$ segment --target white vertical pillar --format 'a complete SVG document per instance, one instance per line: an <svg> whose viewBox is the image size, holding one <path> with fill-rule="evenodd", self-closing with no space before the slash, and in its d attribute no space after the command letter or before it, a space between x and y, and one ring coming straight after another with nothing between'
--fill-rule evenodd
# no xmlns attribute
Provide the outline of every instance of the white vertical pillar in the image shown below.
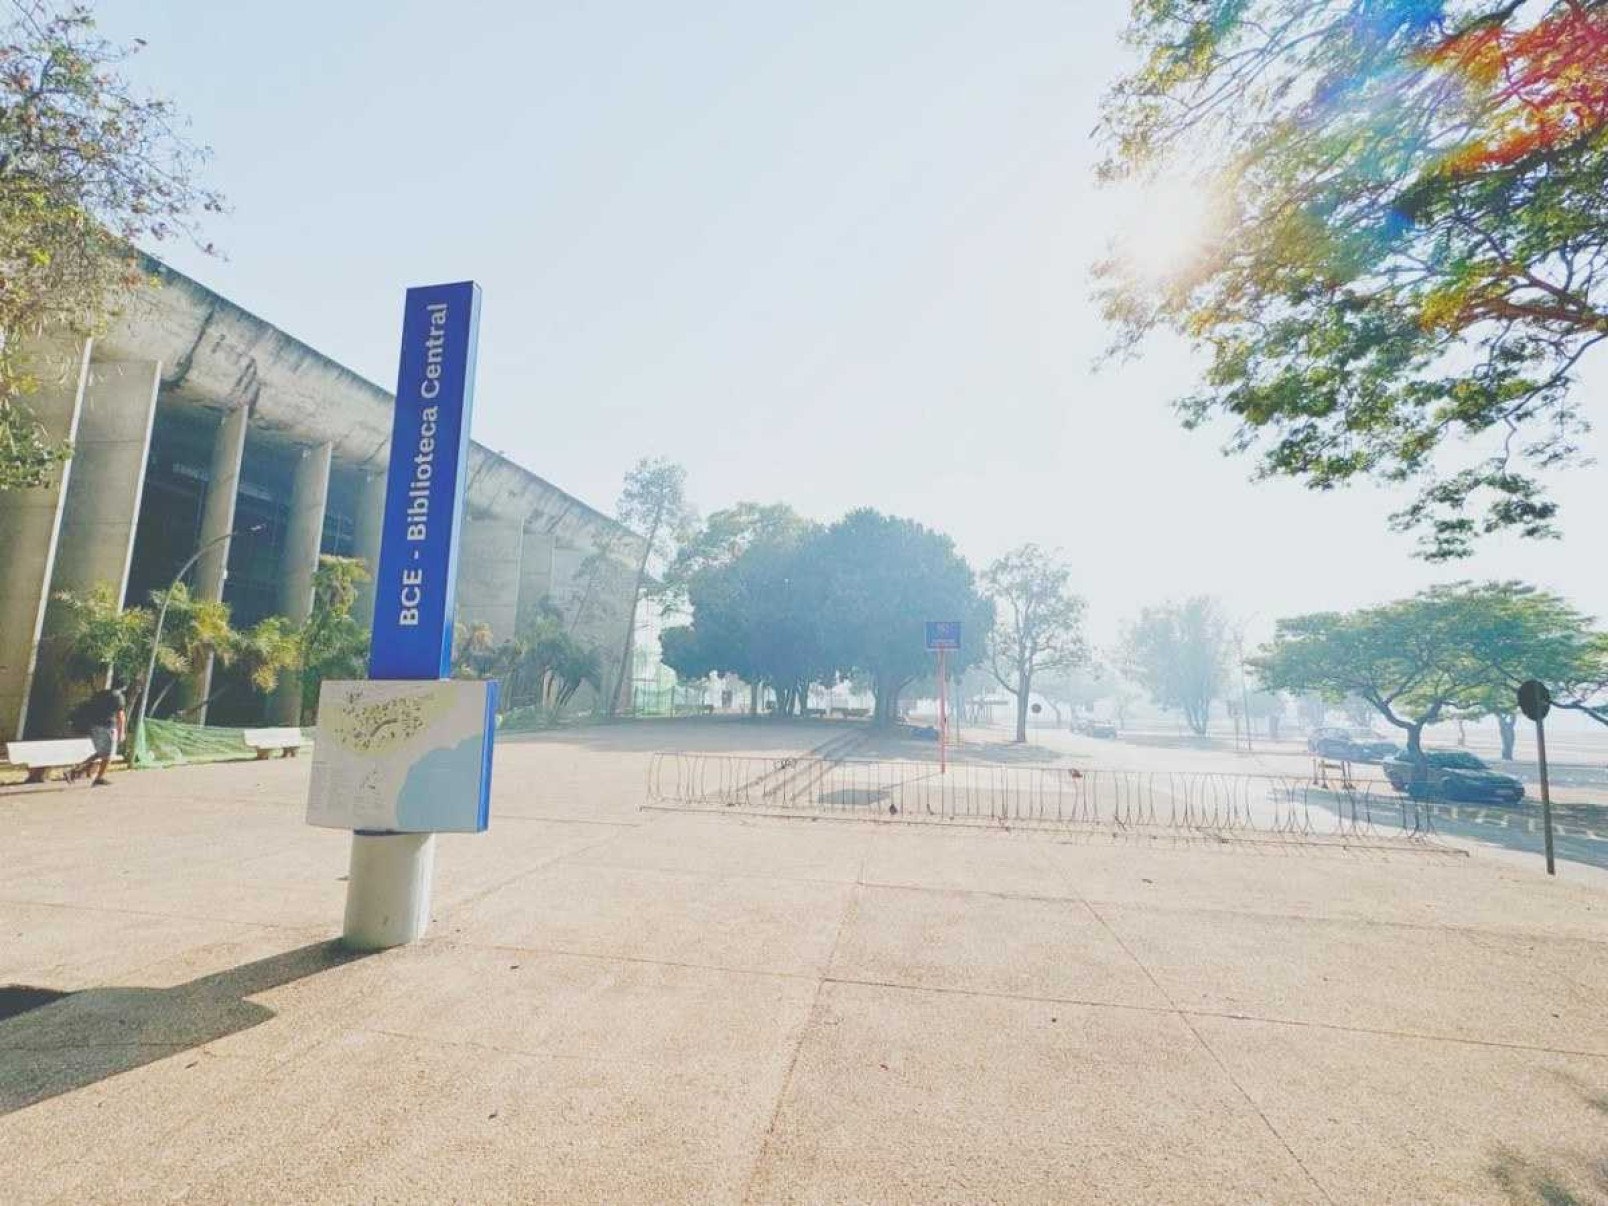
<svg viewBox="0 0 1608 1206"><path fill-rule="evenodd" d="M214 438L198 546L211 546L200 556L193 573L192 595L199 600L217 602L222 600L232 540L226 539L233 530L250 412L243 406L232 410L223 417ZM210 657L204 666L195 671L185 686L183 697L186 707L205 701L210 693L213 666ZM193 715L194 723L205 724L207 707L203 704Z"/></svg>
<svg viewBox="0 0 1608 1206"><path fill-rule="evenodd" d="M359 492L354 527L355 555L367 562L371 580L360 585L353 611L354 618L366 627L372 625L375 596L374 578L377 574L383 531L386 479L384 473L369 473L364 476Z"/></svg>
<svg viewBox="0 0 1608 1206"><path fill-rule="evenodd" d="M297 625L305 623L311 613L314 583L321 549L327 503L332 446L325 443L304 450L295 470L281 571L280 613ZM297 725L301 716L301 683L298 676L286 675L276 691L271 707L273 722L283 725Z"/></svg>
<svg viewBox="0 0 1608 1206"><path fill-rule="evenodd" d="M519 603L521 555L523 542L523 520L496 516L481 518L467 514L462 524L456 595L456 621L466 627L481 623L488 625L498 640L514 637Z"/></svg>
<svg viewBox="0 0 1608 1206"><path fill-rule="evenodd" d="M246 407L238 407L224 416L215 436L198 544L203 546L219 541L201 555L194 570L193 593L197 598L215 602L222 600L231 541L225 539L233 530L249 417Z"/></svg>
<svg viewBox="0 0 1608 1206"><path fill-rule="evenodd" d="M523 536L518 597L518 612L515 632L523 632L532 624L543 600L550 598L553 586L553 560L554 538L550 533L526 529Z"/></svg>
<svg viewBox="0 0 1608 1206"><path fill-rule="evenodd" d="M105 585L120 606L126 589L142 495L161 370L160 361L101 361L92 356L87 373L69 479L66 486L50 593L68 590L81 592ZM36 671L29 709L29 736L54 736L67 732L68 687L61 674L40 666ZM58 604L48 603L44 629L48 643Z"/></svg>
<svg viewBox="0 0 1608 1206"><path fill-rule="evenodd" d="M26 729L29 696L57 552L61 521L73 464L71 459L55 469L48 484L32 489L0 492L0 740L16 740ZM50 441L71 442L77 436L89 363L90 341L65 335L23 350L27 370L41 385L23 401Z"/></svg>
<svg viewBox="0 0 1608 1206"><path fill-rule="evenodd" d="M371 833L353 832L342 943L355 950L378 950L410 943L422 937L428 927L436 835L429 833Z"/></svg>

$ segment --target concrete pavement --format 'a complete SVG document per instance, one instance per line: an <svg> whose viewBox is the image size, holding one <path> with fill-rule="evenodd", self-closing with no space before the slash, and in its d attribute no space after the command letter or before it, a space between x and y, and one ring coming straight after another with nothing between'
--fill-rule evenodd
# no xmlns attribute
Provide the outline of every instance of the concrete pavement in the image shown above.
<svg viewBox="0 0 1608 1206"><path fill-rule="evenodd" d="M1017 832L641 810L648 751L658 746L793 752L820 739L812 726L695 724L586 730L500 744L491 833L440 839L433 929L422 945L356 959L336 951L348 838L301 824L307 761L253 763L119 777L116 787L0 794L0 981L73 993L0 1022L0 1170L6 1201L1222 1201L1590 1201L1608 1198L1608 875L1569 866L1558 880L1485 852L1115 841L1089 832Z"/></svg>

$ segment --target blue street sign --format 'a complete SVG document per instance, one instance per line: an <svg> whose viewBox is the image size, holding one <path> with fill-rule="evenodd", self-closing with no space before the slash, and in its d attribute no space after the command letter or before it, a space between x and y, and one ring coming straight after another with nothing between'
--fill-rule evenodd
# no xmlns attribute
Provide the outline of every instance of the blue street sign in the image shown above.
<svg viewBox="0 0 1608 1206"><path fill-rule="evenodd" d="M925 626L925 646L928 651L949 650L959 650L961 642L961 625L959 621L926 621Z"/></svg>
<svg viewBox="0 0 1608 1206"><path fill-rule="evenodd" d="M450 675L458 552L468 452L481 293L475 282L409 288L406 297L400 363L391 440L369 671L372 679L441 679Z"/></svg>

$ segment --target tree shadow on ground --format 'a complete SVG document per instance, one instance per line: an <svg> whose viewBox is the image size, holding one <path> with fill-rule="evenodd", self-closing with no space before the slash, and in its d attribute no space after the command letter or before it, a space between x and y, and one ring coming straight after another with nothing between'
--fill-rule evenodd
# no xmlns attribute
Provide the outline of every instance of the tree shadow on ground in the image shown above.
<svg viewBox="0 0 1608 1206"><path fill-rule="evenodd" d="M1148 732L1125 732L1121 734L1120 741L1127 744L1165 749L1221 750L1233 749L1232 745L1210 736L1199 736L1192 733L1182 734L1171 734Z"/></svg>
<svg viewBox="0 0 1608 1206"><path fill-rule="evenodd" d="M256 1026L276 1015L246 998L364 957L332 941L299 948L166 989L138 987L94 988L68 994L0 1022L0 1116ZM20 997L29 993L52 993L13 985L4 991Z"/></svg>
<svg viewBox="0 0 1608 1206"><path fill-rule="evenodd" d="M797 751L807 750L848 732L869 729L864 721L787 718L770 716L722 715L666 718L636 718L515 733L498 733L498 744L545 744L578 746L599 751L649 753L667 749L683 752L721 753L771 749Z"/></svg>
<svg viewBox="0 0 1608 1206"><path fill-rule="evenodd" d="M1560 1154L1546 1163L1504 1147L1500 1148L1486 1171L1510 1202L1540 1202L1546 1206L1579 1206L1608 1199L1608 1161L1579 1152Z"/></svg>
<svg viewBox="0 0 1608 1206"><path fill-rule="evenodd" d="M995 742L968 742L963 741L949 745L948 758L952 764L977 765L1051 765L1064 761L1067 756L1062 752L1030 743L1020 745ZM940 757L936 740L906 736L895 730L872 730L868 731L867 739L857 745L847 756L851 759L875 758L937 763Z"/></svg>

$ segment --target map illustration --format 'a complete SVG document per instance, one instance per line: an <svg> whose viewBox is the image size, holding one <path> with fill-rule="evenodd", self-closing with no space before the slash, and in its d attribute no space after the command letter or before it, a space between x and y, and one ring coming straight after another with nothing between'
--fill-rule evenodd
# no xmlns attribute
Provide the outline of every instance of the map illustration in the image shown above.
<svg viewBox="0 0 1608 1206"><path fill-rule="evenodd" d="M497 683L448 680L323 682L310 780L307 823L323 827L404 832L478 832L486 827Z"/></svg>

